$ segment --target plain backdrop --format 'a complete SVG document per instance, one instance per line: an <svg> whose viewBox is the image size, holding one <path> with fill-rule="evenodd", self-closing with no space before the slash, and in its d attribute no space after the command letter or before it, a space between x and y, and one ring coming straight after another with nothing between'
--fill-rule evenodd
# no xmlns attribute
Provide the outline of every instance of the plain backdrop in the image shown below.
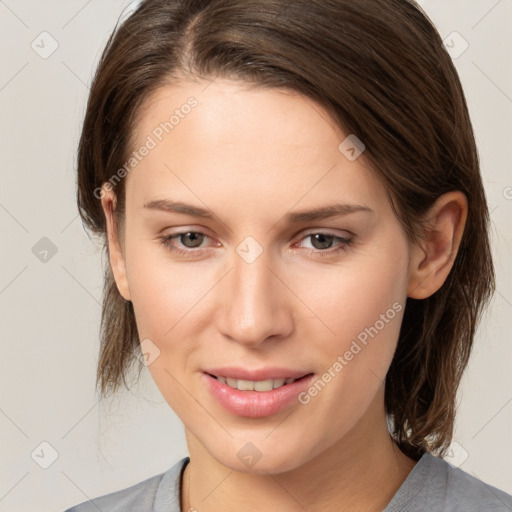
<svg viewBox="0 0 512 512"><path fill-rule="evenodd" d="M103 273L101 248L88 238L78 217L75 202L75 163L76 147L92 74L115 22L129 2L118 0L0 0L1 65L0 72L0 134L1 154L0 221L1 242L0 297L2 356L0 360L0 512L61 511L72 505L130 485L164 471L187 454L183 428L145 371L139 386L118 396L112 407L98 401L94 386ZM512 139L511 0L423 0L422 5L449 44L465 90L477 138L493 227L493 247L499 288L480 328L469 367L462 382L455 439L448 461L483 480L512 494L512 349L510 327L512 312Z"/></svg>

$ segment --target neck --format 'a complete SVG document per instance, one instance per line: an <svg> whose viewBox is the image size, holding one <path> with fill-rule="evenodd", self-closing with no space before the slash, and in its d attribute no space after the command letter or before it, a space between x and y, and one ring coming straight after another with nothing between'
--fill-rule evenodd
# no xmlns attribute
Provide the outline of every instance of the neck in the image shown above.
<svg viewBox="0 0 512 512"><path fill-rule="evenodd" d="M213 512L243 510L249 512L268 510L324 512L338 512L362 510L380 512L385 508L416 463L400 451L389 435L384 413L377 418L374 414L363 419L346 435L327 450L293 470L275 474L259 474L238 472L218 462L207 452L202 444L187 430L187 441L191 460L184 471L181 499L183 511L195 510Z"/></svg>

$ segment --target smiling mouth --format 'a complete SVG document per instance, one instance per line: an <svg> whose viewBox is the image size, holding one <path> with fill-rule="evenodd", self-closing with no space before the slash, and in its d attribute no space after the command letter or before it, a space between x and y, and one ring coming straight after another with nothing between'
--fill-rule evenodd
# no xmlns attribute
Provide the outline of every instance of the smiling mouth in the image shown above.
<svg viewBox="0 0 512 512"><path fill-rule="evenodd" d="M269 379L257 381L232 378L207 374L233 389L237 389L241 391L259 391L263 392L268 391L282 387L307 377L312 374L305 375L299 378L283 378Z"/></svg>

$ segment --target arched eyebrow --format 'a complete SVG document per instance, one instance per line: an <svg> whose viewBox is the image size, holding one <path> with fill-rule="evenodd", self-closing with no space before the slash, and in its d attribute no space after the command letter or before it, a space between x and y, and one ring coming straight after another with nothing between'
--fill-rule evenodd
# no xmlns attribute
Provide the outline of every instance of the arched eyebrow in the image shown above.
<svg viewBox="0 0 512 512"><path fill-rule="evenodd" d="M176 213L205 218L215 218L211 210L195 206L181 202L177 202L163 199L161 200L154 200L144 204L144 208L152 210L158 210L172 213Z"/></svg>
<svg viewBox="0 0 512 512"><path fill-rule="evenodd" d="M376 212L367 206L352 203L350 204L338 204L329 205L318 208L306 210L291 212L284 216L284 221L291 224L294 223L322 220L334 217L343 216L357 212L364 212L372 214Z"/></svg>
<svg viewBox="0 0 512 512"><path fill-rule="evenodd" d="M320 220L351 214L357 212L376 213L368 206L351 203L352 204L334 204L312 209L290 212L285 215L282 220L286 223L290 224ZM144 208L152 210L158 210L173 213L184 214L197 217L212 219L216 217L211 210L181 202L172 201L165 199L154 200L144 204Z"/></svg>

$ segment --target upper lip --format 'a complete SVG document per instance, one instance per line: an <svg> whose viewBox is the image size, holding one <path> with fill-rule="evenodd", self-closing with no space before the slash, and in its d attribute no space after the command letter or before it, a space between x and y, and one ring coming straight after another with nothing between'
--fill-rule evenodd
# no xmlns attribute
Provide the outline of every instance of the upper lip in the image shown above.
<svg viewBox="0 0 512 512"><path fill-rule="evenodd" d="M251 369L239 367L219 367L204 370L204 372L212 375L218 377L220 376L237 379L255 381L259 381L271 379L290 378L298 379L312 372L308 371L287 368L279 367L267 367L255 369Z"/></svg>

